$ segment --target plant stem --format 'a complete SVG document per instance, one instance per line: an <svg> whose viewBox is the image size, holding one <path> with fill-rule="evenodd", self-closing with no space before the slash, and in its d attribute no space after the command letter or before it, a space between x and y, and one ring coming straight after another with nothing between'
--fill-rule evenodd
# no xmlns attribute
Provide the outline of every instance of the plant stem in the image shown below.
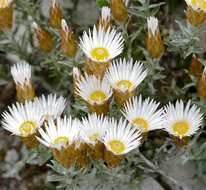
<svg viewBox="0 0 206 190"><path fill-rule="evenodd" d="M159 183L164 187L165 187L166 190L189 190L187 189L189 188L185 187L173 178L172 177L167 175L166 173L153 163L149 160L139 151L138 150L138 154L140 157L149 168L153 170L153 172L158 174L159 176L157 178Z"/></svg>

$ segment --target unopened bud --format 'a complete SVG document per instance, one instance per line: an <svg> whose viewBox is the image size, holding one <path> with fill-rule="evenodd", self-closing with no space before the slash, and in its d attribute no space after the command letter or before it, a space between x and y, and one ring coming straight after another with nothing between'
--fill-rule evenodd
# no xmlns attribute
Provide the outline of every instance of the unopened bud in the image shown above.
<svg viewBox="0 0 206 190"><path fill-rule="evenodd" d="M110 5L111 11L115 19L119 22L124 22L127 17L127 10L126 3L129 1L123 0L110 0Z"/></svg>
<svg viewBox="0 0 206 190"><path fill-rule="evenodd" d="M27 63L23 61L18 63L11 68L11 72L16 86L18 100L23 103L25 103L26 100L33 100L35 95L34 86L32 82L31 73L31 66Z"/></svg>
<svg viewBox="0 0 206 190"><path fill-rule="evenodd" d="M160 33L159 26L157 18L153 17L151 17L147 19L148 29L146 35L146 47L151 57L152 56L153 58L157 58L164 52L165 46L164 48L164 43L161 37Z"/></svg>
<svg viewBox="0 0 206 190"><path fill-rule="evenodd" d="M202 70L202 65L197 59L196 55L194 53L190 61L189 69L188 69L190 74L198 77L199 76L201 75L203 68Z"/></svg>
<svg viewBox="0 0 206 190"><path fill-rule="evenodd" d="M101 10L101 15L99 19L98 28L98 30L100 26L105 29L106 32L109 27L110 27L111 30L110 21L111 20L110 17L111 19L110 14L110 8L106 7L103 7Z"/></svg>
<svg viewBox="0 0 206 190"><path fill-rule="evenodd" d="M49 52L53 49L54 45L54 43L51 36L43 29L36 23L34 21L33 26L35 28L35 32L39 43L40 49L47 53L48 52Z"/></svg>
<svg viewBox="0 0 206 190"><path fill-rule="evenodd" d="M205 68L200 79L198 83L197 90L197 92L199 96L204 98L205 100L206 98L206 66Z"/></svg>
<svg viewBox="0 0 206 190"><path fill-rule="evenodd" d="M72 32L69 28L64 19L62 19L61 26L62 24L61 35L61 47L63 52L65 56L72 57L76 55L77 49L77 44L74 39L73 33Z"/></svg>
<svg viewBox="0 0 206 190"><path fill-rule="evenodd" d="M52 28L57 29L61 29L61 22L63 18L63 15L61 10L60 7L59 3L56 2L56 0L53 0L52 3L52 7L50 9L50 24Z"/></svg>
<svg viewBox="0 0 206 190"><path fill-rule="evenodd" d="M8 29L12 28L13 11L13 0L0 0L0 28Z"/></svg>

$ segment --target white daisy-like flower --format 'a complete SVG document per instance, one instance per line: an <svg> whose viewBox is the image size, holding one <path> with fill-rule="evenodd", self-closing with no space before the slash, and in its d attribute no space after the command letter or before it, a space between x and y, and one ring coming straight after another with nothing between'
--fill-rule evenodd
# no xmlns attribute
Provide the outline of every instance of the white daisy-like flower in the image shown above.
<svg viewBox="0 0 206 190"><path fill-rule="evenodd" d="M113 61L113 62L107 70L105 76L111 85L114 89L119 90L124 92L127 91L131 92L132 91L143 81L147 74L147 70L144 70L143 68L143 64L139 62L135 62L133 65L133 60L132 58L128 61L125 60L127 59L121 59Z"/></svg>
<svg viewBox="0 0 206 190"><path fill-rule="evenodd" d="M57 98L57 95L55 94L49 94L48 97L46 97L43 95L40 97L34 99L34 103L38 106L40 107L41 113L44 118L44 119L48 120L50 118L55 119L59 117L62 113L64 110L66 106L66 99L61 96Z"/></svg>
<svg viewBox="0 0 206 190"><path fill-rule="evenodd" d="M101 13L101 19L105 21L106 22L108 20L110 20L110 14L111 16L110 12L111 12L109 7L104 6L103 8L102 6Z"/></svg>
<svg viewBox="0 0 206 190"><path fill-rule="evenodd" d="M93 28L93 32L91 33L90 29L88 35L85 31L82 38L80 38L80 46L82 50L83 50L87 57L95 62L106 62L114 58L119 55L122 51L123 50L124 40L121 34L122 33L116 33L118 32L114 29L110 30L109 28L105 33L105 29L100 26L98 32L95 25Z"/></svg>
<svg viewBox="0 0 206 190"><path fill-rule="evenodd" d="M6 111L2 114L3 118L2 124L3 128L4 128L9 131L15 135L23 137L26 137L31 135L35 133L41 126L43 122L42 116L40 113L39 107L34 104L33 102L27 101L26 101L24 105L20 103L13 104L11 107L8 107L9 111L8 112Z"/></svg>
<svg viewBox="0 0 206 190"><path fill-rule="evenodd" d="M147 20L148 30L151 30L153 36L154 34L155 36L155 33L158 28L158 19L155 17L151 17L147 18Z"/></svg>
<svg viewBox="0 0 206 190"><path fill-rule="evenodd" d="M12 0L0 0L0 8L4 8L8 7L8 5L12 2L14 1Z"/></svg>
<svg viewBox="0 0 206 190"><path fill-rule="evenodd" d="M185 136L190 136L196 133L196 132L200 127L202 123L203 119L203 114L201 113L199 108L195 105L192 105L191 107L191 103L189 100L187 103L185 108L184 109L184 104L182 100L176 102L175 107L173 104L169 103L165 108L165 118L164 127L167 132L172 135L177 136L180 138L181 138Z"/></svg>
<svg viewBox="0 0 206 190"><path fill-rule="evenodd" d="M27 62L23 61L19 62L13 66L11 68L11 73L14 80L16 84L21 84L19 85L24 86L24 84L30 84L31 74L31 67Z"/></svg>
<svg viewBox="0 0 206 190"><path fill-rule="evenodd" d="M188 6L192 7L194 10L201 10L205 12L206 12L206 1L204 0L185 0Z"/></svg>
<svg viewBox="0 0 206 190"><path fill-rule="evenodd" d="M88 76L85 72L85 77L81 77L81 80L78 80L77 84L76 82L77 87L77 91L78 95L84 99L87 102L92 105L96 103L97 104L102 104L110 98L112 94L112 90L106 78L101 79L94 76L95 75L90 75Z"/></svg>
<svg viewBox="0 0 206 190"><path fill-rule="evenodd" d="M164 118L164 110L162 109L157 109L159 105L159 103L157 103L152 99L148 98L144 100L143 100L141 95L138 97L134 97L125 103L125 106L123 111L122 112L127 119L128 121L132 123L134 127L142 132L145 132L158 129L162 129L163 128Z"/></svg>
<svg viewBox="0 0 206 190"><path fill-rule="evenodd" d="M94 144L98 141L95 140L101 140L103 137L105 133L105 131L108 126L108 119L102 115L101 116L97 116L95 112L94 114L89 114L88 116L88 120L87 118L83 118L82 120L82 124L81 135L84 141L85 142L89 144L96 145Z"/></svg>
<svg viewBox="0 0 206 190"><path fill-rule="evenodd" d="M105 135L103 139L103 142L107 149L108 150L112 152L113 154L118 155L123 155L136 148L140 145L140 132L136 131L135 128L132 127L130 123L128 125L125 119L123 122L122 117L118 123L115 119L111 119L107 128L106 131Z"/></svg>
<svg viewBox="0 0 206 190"><path fill-rule="evenodd" d="M55 124L54 120L49 119L48 124L45 124L45 130L41 129L39 129L39 132L41 136L41 139L40 137L36 137L39 141L41 143L46 146L50 148L55 148L59 150L64 147L65 148L66 148L74 143L78 143L79 136L80 130L80 121L76 119L74 120L73 121L71 117L68 117L64 116L64 118L57 118L56 122Z"/></svg>

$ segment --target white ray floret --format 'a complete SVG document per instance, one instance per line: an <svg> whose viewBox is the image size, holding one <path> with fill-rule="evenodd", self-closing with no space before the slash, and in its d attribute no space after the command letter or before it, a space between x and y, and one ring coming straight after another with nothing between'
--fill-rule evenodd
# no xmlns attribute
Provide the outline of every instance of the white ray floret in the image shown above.
<svg viewBox="0 0 206 190"><path fill-rule="evenodd" d="M36 137L39 141L41 143L46 146L50 148L55 148L59 150L63 148L63 147L66 148L74 143L78 143L80 129L80 125L81 125L79 120L72 120L71 116L67 118L66 116L63 118L57 118L56 122L55 124L54 120L49 119L48 124L46 122L45 126L45 130L41 129L39 129L39 132L41 136L41 139L40 137Z"/></svg>
<svg viewBox="0 0 206 190"><path fill-rule="evenodd" d="M112 90L106 78L101 79L94 76L95 75L90 75L88 76L85 72L85 77L81 77L81 80L78 80L77 84L76 82L77 87L77 91L78 95L84 99L87 102L93 105L94 103L98 104L102 104L110 98L112 94Z"/></svg>
<svg viewBox="0 0 206 190"><path fill-rule="evenodd" d="M151 30L153 36L154 34L155 36L155 33L158 28L158 19L155 17L151 17L147 18L147 20L148 30Z"/></svg>
<svg viewBox="0 0 206 190"><path fill-rule="evenodd" d="M48 97L46 97L43 95L40 97L34 99L35 104L36 104L40 107L42 116L45 118L43 119L48 119L50 118L55 119L61 115L64 110L66 106L66 99L61 96L59 97L58 98L56 94L49 94Z"/></svg>
<svg viewBox="0 0 206 190"><path fill-rule="evenodd" d="M200 127L202 123L203 119L203 115L200 111L200 109L195 105L191 105L191 103L189 100L187 103L185 108L184 109L184 104L182 100L176 102L175 107L173 104L169 103L165 108L165 120L164 127L167 132L172 135L177 136L181 138L185 136L190 136L196 133L196 132Z"/></svg>
<svg viewBox="0 0 206 190"><path fill-rule="evenodd" d="M185 0L188 6L192 7L194 10L199 10L197 11L201 10L205 12L206 12L206 1L204 0Z"/></svg>
<svg viewBox="0 0 206 190"><path fill-rule="evenodd" d="M11 2L13 2L13 0L0 0L0 8L4 8L8 7Z"/></svg>
<svg viewBox="0 0 206 190"><path fill-rule="evenodd" d="M87 57L95 62L106 62L114 58L119 55L122 51L123 50L124 40L121 34L122 33L119 33L114 29L105 31L104 26L103 29L100 25L98 32L97 30L95 26L94 25L92 33L89 29L89 33L88 35L85 31L82 36L84 37L80 38L80 46L82 50L83 50Z"/></svg>
<svg viewBox="0 0 206 190"><path fill-rule="evenodd" d="M26 84L30 84L31 74L31 67L27 62L23 61L19 62L13 66L11 68L11 73L14 80L16 84L21 84L19 85L24 86Z"/></svg>
<svg viewBox="0 0 206 190"><path fill-rule="evenodd" d="M125 103L125 104L124 108L122 112L127 119L128 121L132 123L134 127L142 132L145 132L158 129L162 129L163 128L164 120L164 110L162 109L157 109L159 105L159 103L157 103L152 99L148 98L144 100L143 100L141 95L138 97L134 97Z"/></svg>
<svg viewBox="0 0 206 190"><path fill-rule="evenodd" d="M128 6L129 2L129 0L123 0L126 6Z"/></svg>
<svg viewBox="0 0 206 190"><path fill-rule="evenodd" d="M105 135L103 139L103 142L107 149L108 150L112 152L113 154L118 155L123 155L138 147L140 144L140 132L136 131L135 128L133 128L129 122L128 125L125 119L123 122L122 117L118 123L115 119L111 119L107 128L106 131Z"/></svg>
<svg viewBox="0 0 206 190"><path fill-rule="evenodd" d="M34 104L33 102L27 101L26 101L24 105L20 103L13 104L11 107L8 107L9 111L8 112L6 111L2 114L3 118L2 124L3 128L4 128L9 131L13 134L19 136L26 137L31 135L35 133L41 126L43 122L43 120L40 113L39 107Z"/></svg>
<svg viewBox="0 0 206 190"><path fill-rule="evenodd" d="M108 119L102 115L101 116L97 116L95 112L94 114L90 114L89 113L88 118L83 118L82 120L82 124L81 135L84 141L85 142L89 144L95 145L98 139L100 142L103 137L108 126Z"/></svg>
<svg viewBox="0 0 206 190"><path fill-rule="evenodd" d="M125 60L127 59L121 59L113 61L113 62L107 70L106 73L105 77L106 77L110 84L114 89L119 90L124 92L127 91L131 92L132 91L144 80L147 75L148 71L143 69L143 64L139 62L135 62L133 65L133 60L132 58L128 61Z"/></svg>
<svg viewBox="0 0 206 190"><path fill-rule="evenodd" d="M101 13L101 19L105 21L110 20L110 12L111 12L109 7L104 6L103 8L102 6Z"/></svg>

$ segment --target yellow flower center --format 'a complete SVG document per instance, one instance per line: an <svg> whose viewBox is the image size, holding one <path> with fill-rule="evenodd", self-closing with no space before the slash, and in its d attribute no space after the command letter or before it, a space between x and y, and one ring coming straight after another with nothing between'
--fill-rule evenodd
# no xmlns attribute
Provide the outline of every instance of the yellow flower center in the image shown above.
<svg viewBox="0 0 206 190"><path fill-rule="evenodd" d="M132 83L130 81L126 80L122 80L117 83L117 87L122 87L128 89L132 87Z"/></svg>
<svg viewBox="0 0 206 190"><path fill-rule="evenodd" d="M45 114L45 120L47 120L53 117L53 115L51 114Z"/></svg>
<svg viewBox="0 0 206 190"><path fill-rule="evenodd" d="M179 135L183 135L187 133L189 129L189 125L185 122L183 121L179 121L181 122L177 122L173 125L173 129L175 133L176 131Z"/></svg>
<svg viewBox="0 0 206 190"><path fill-rule="evenodd" d="M7 1L8 0L0 0L0 7L4 7L4 6Z"/></svg>
<svg viewBox="0 0 206 190"><path fill-rule="evenodd" d="M106 96L104 92L100 91L96 91L92 93L91 92L90 99L96 102L102 101L106 99Z"/></svg>
<svg viewBox="0 0 206 190"><path fill-rule="evenodd" d="M97 60L103 60L108 58L109 56L109 52L107 51L108 50L102 47L96 47L98 48L94 48L91 52L92 57L96 59Z"/></svg>
<svg viewBox="0 0 206 190"><path fill-rule="evenodd" d="M123 143L119 140L113 140L109 142L109 145L112 150L120 153L124 151L125 150L125 146L124 143Z"/></svg>
<svg viewBox="0 0 206 190"><path fill-rule="evenodd" d="M195 7L199 7L201 10L205 10L206 8L206 1L204 0L192 0L191 2Z"/></svg>
<svg viewBox="0 0 206 190"><path fill-rule="evenodd" d="M140 129L148 130L146 129L148 129L148 125L147 121L141 118L136 118L138 119L133 120L133 124L137 125Z"/></svg>
<svg viewBox="0 0 206 190"><path fill-rule="evenodd" d="M57 144L62 143L65 145L67 140L69 139L65 136L61 136L61 137L56 138L54 142Z"/></svg>
<svg viewBox="0 0 206 190"><path fill-rule="evenodd" d="M100 134L96 133L91 136L89 138L90 141L95 141L99 135Z"/></svg>
<svg viewBox="0 0 206 190"><path fill-rule="evenodd" d="M20 127L19 126L19 130L22 135L26 133L28 134L29 133L33 130L35 130L36 126L34 122L30 121L25 121L27 122L22 123Z"/></svg>

